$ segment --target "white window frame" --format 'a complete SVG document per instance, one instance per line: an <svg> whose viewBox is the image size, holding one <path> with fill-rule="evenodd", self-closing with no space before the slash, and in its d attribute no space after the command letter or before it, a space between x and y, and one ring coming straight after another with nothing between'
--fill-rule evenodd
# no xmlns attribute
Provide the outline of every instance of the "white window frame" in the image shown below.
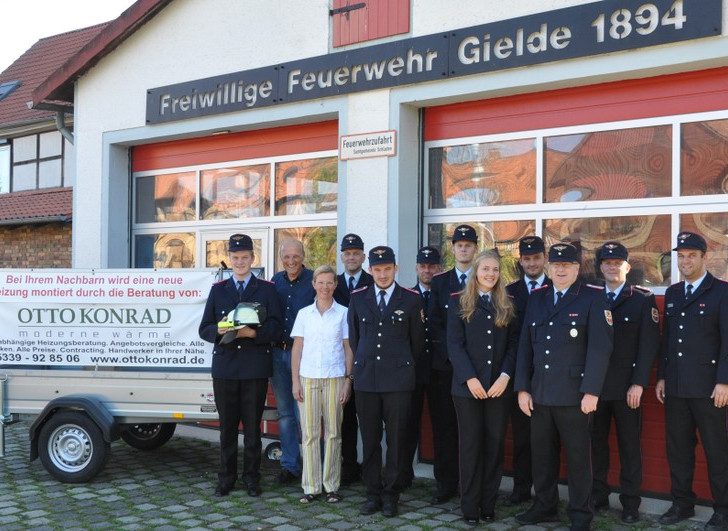
<svg viewBox="0 0 728 531"><path fill-rule="evenodd" d="M680 216L684 214L703 213L728 213L727 196L722 194L680 196L681 154L680 126L686 123L728 119L728 110L683 114L640 119L540 129L430 141L424 143L424 169L422 241L427 242L429 225L465 222L493 222L519 220L535 222L537 235L542 236L543 220L558 218L564 219L633 216L670 215L672 232L670 237L672 243L679 231ZM672 126L672 192L670 196L656 198L548 203L543 201L543 141L546 137L658 126ZM460 208L429 208L430 193L429 152L431 148L454 146L534 138L536 142L536 202L522 205L507 205ZM677 281L678 270L676 253L672 253L671 260L672 282ZM655 294L664 294L666 287L654 287Z"/></svg>

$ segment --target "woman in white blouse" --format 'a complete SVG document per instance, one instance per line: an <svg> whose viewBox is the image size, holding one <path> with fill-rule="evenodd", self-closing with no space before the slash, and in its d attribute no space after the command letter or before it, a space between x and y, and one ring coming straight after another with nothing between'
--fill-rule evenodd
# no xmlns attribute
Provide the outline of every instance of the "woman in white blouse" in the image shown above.
<svg viewBox="0 0 728 531"><path fill-rule="evenodd" d="M344 406L351 394L352 382L350 378L353 362L353 355L348 342L347 308L334 302L333 295L337 282L335 269L325 264L314 271L313 282L316 298L313 304L303 308L298 312L291 334L293 341L291 362L293 395L299 404L302 439L302 486L304 494L299 501L305 504L315 502L325 491L327 503L337 503L342 499L338 492L341 473L341 426ZM322 425L324 430L324 461L322 469L320 441Z"/></svg>

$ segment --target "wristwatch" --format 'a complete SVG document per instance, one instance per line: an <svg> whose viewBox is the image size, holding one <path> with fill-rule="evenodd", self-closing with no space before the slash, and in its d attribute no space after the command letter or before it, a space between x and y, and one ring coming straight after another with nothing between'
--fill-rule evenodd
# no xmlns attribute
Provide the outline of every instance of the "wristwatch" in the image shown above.
<svg viewBox="0 0 728 531"><path fill-rule="evenodd" d="M354 382L354 378L353 374L348 374L344 376L350 380L350 381Z"/></svg>

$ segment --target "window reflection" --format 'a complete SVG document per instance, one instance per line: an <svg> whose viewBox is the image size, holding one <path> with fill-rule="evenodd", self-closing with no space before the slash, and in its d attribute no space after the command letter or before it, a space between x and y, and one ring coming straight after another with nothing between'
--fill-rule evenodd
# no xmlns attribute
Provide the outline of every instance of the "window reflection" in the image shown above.
<svg viewBox="0 0 728 531"><path fill-rule="evenodd" d="M680 216L680 230L698 233L705 238L708 249L706 256L706 268L716 277L728 281L728 212L720 213L704 213L684 214ZM675 281L680 280L675 277Z"/></svg>
<svg viewBox="0 0 728 531"><path fill-rule="evenodd" d="M451 208L534 203L536 199L535 189L536 179L536 152L534 139L517 140L435 148L429 149L430 208Z"/></svg>
<svg viewBox="0 0 728 531"><path fill-rule="evenodd" d="M711 121L682 124L681 132L681 195L728 194L728 120Z"/></svg>
<svg viewBox="0 0 728 531"><path fill-rule="evenodd" d="M250 217L267 216L269 212L270 184L270 164L261 164L251 166L205 170L201 172L200 184L201 188L201 219L232 219Z"/></svg>
<svg viewBox="0 0 728 531"><path fill-rule="evenodd" d="M164 222L183 221L196 219L196 176L194 172L181 173L142 177L136 178L136 223Z"/></svg>
<svg viewBox="0 0 728 531"><path fill-rule="evenodd" d="M569 241L581 248L581 277L588 281L598 280L601 276L595 265L596 251L604 243L611 240L619 241L629 249L631 270L627 277L630 283L649 287L670 285L670 273L671 223L669 214L660 216L631 216L606 218L554 219L544 221L543 237L547 247L561 241Z"/></svg>
<svg viewBox="0 0 728 531"><path fill-rule="evenodd" d="M283 269L280 257L279 251L281 243L288 239L296 239L303 243L306 255L304 263L306 267L312 270L321 265L329 264L335 266L337 258L337 235L335 226L327 226L325 227L300 227L280 229L276 229L274 238L275 258L275 270L280 271Z"/></svg>
<svg viewBox="0 0 728 531"><path fill-rule="evenodd" d="M195 268L195 235L191 233L169 233L165 234L153 234L135 235L135 268Z"/></svg>
<svg viewBox="0 0 728 531"><path fill-rule="evenodd" d="M545 202L566 202L661 197L671 195L671 126L661 126L548 137L544 139Z"/></svg>
<svg viewBox="0 0 728 531"><path fill-rule="evenodd" d="M501 274L507 283L517 278L518 242L522 237L535 233L535 221L530 220L526 221L472 222L467 221L463 222L440 224L428 224L428 244L441 250L443 271L454 267L455 261L452 251L451 239L454 229L459 225L464 223L474 227L478 235L478 246L480 250L497 248L502 257Z"/></svg>
<svg viewBox="0 0 728 531"><path fill-rule="evenodd" d="M280 215L292 215L313 214L325 212L335 212L337 201L338 157L321 158L281 162L276 164L275 196L276 200L275 214Z"/></svg>

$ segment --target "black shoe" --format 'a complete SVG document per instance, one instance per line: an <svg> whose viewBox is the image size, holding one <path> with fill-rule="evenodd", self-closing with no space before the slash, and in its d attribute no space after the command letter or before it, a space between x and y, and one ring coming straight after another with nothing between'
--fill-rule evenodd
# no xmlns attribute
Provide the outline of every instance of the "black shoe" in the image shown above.
<svg viewBox="0 0 728 531"><path fill-rule="evenodd" d="M637 510L629 509L623 509L621 516L621 521L626 524L632 524L638 522L640 519L639 513Z"/></svg>
<svg viewBox="0 0 728 531"><path fill-rule="evenodd" d="M214 495L214 496L219 497L224 497L228 495L233 489L233 487L224 487L220 485L219 485L215 488Z"/></svg>
<svg viewBox="0 0 728 531"><path fill-rule="evenodd" d="M286 469L282 469L276 477L275 481L278 485L282 485L286 484L291 483L300 479L300 477Z"/></svg>
<svg viewBox="0 0 728 531"><path fill-rule="evenodd" d="M535 525L544 522L554 522L559 520L558 515L556 511L546 512L537 511L532 508L524 513L518 514L515 518L518 523L522 525Z"/></svg>
<svg viewBox="0 0 728 531"><path fill-rule="evenodd" d="M437 491L430 500L430 504L435 505L443 504L451 499L457 495L457 491Z"/></svg>
<svg viewBox="0 0 728 531"><path fill-rule="evenodd" d="M695 512L694 508L684 508L682 509L673 504L658 520L661 525L673 525L681 521L695 516Z"/></svg>
<svg viewBox="0 0 728 531"><path fill-rule="evenodd" d="M714 513L708 522L705 524L704 529L706 531L728 531L728 515L723 514L719 513Z"/></svg>
<svg viewBox="0 0 728 531"><path fill-rule="evenodd" d="M495 514L492 512L485 512L481 513L481 519L485 522L493 522L495 519Z"/></svg>
<svg viewBox="0 0 728 531"><path fill-rule="evenodd" d="M382 507L381 501L372 499L367 499L360 507L360 515L370 515L375 513L379 511Z"/></svg>
<svg viewBox="0 0 728 531"><path fill-rule="evenodd" d="M253 497L257 497L261 495L262 491L259 485L257 484L249 484L247 487L247 492L248 496Z"/></svg>
<svg viewBox="0 0 728 531"><path fill-rule="evenodd" d="M398 513L398 506L397 502L393 501L384 501L382 505L382 515L387 518L396 517Z"/></svg>
<svg viewBox="0 0 728 531"><path fill-rule="evenodd" d="M470 527L475 527L477 526L479 522L478 518L467 517L463 517L463 519L464 523Z"/></svg>
<svg viewBox="0 0 728 531"><path fill-rule="evenodd" d="M531 500L531 496L530 493L526 494L513 493L503 501L503 505L507 507L511 507Z"/></svg>

